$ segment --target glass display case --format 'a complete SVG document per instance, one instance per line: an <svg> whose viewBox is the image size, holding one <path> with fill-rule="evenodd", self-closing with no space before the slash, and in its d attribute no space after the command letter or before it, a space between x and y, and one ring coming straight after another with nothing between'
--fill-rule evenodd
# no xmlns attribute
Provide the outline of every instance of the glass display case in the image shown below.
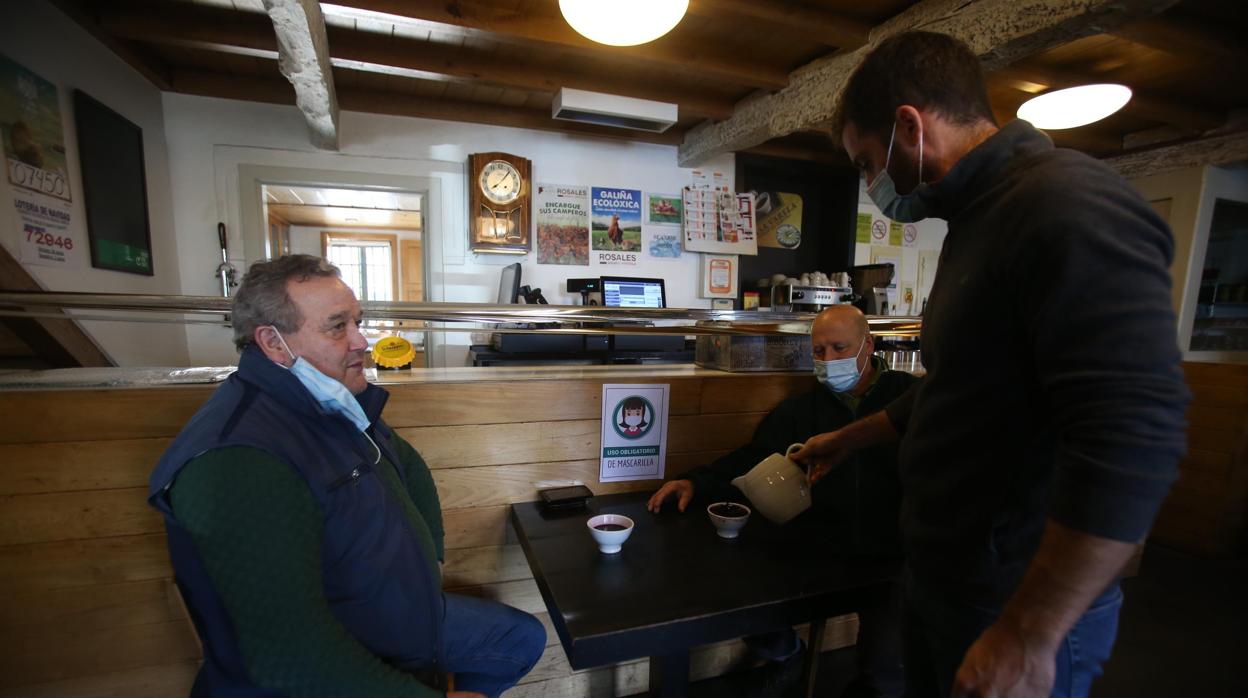
<svg viewBox="0 0 1248 698"><path fill-rule="evenodd" d="M1248 203L1219 198L1215 200L1207 245L1201 273L1199 289L1188 351L1248 351Z"/></svg>

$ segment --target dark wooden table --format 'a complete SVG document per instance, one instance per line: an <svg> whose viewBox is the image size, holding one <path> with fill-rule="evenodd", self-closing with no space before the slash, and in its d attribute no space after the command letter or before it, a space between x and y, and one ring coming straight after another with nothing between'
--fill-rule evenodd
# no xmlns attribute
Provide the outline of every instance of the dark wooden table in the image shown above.
<svg viewBox="0 0 1248 698"><path fill-rule="evenodd" d="M736 540L719 539L702 506L680 514L670 505L657 515L645 510L650 492L593 497L586 510L549 516L534 502L511 505L511 519L571 666L576 670L649 656L652 695L685 696L688 684L689 654L691 647L812 622L805 685L812 689L825 619L852 611L869 596L886 593L887 584L897 578L900 569L894 560L838 556L821 543L818 530L793 525L777 528L755 513ZM588 517L605 513L622 514L634 520L635 530L619 554L600 554L585 525Z"/></svg>

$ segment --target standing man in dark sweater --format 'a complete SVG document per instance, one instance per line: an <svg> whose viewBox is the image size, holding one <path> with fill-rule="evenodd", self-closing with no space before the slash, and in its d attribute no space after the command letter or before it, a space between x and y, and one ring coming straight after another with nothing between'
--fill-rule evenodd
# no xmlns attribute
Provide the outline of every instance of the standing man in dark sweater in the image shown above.
<svg viewBox="0 0 1248 698"><path fill-rule="evenodd" d="M1184 410L1190 398L1181 375L1168 272L1174 246L1167 226L1132 187L1102 163L1077 152L1055 148L1047 136L1021 120L996 127L978 60L966 46L947 36L915 31L883 41L862 63L844 89L838 128L848 155L866 177L872 199L895 221L943 218L950 224L921 331L926 377L885 411L809 441L796 456L826 473L854 450L901 438L902 533L907 559L907 696L1085 696L1112 647L1121 600L1117 577L1153 521L1185 449Z"/></svg>
<svg viewBox="0 0 1248 698"><path fill-rule="evenodd" d="M649 508L656 513L670 499L682 513L696 499L702 506L719 501L749 502L731 482L774 453L784 453L789 446L879 411L908 390L917 379L909 373L893 371L874 353L875 343L864 314L850 304L826 308L812 324L811 335L818 384L811 392L784 400L759 425L751 442L711 463L688 472L684 478L669 481L650 499ZM886 444L854 454L847 464L812 487L812 507L787 525L809 529L813 550L901 558L897 521L901 490L897 474L897 445ZM903 687L901 666L900 593L859 609L860 630L857 645L859 674L842 695L846 698L900 698ZM762 658L783 661L797 656L800 645L792 630L746 639L752 650ZM769 669L769 682L760 695L779 694L789 679L796 679L796 660Z"/></svg>

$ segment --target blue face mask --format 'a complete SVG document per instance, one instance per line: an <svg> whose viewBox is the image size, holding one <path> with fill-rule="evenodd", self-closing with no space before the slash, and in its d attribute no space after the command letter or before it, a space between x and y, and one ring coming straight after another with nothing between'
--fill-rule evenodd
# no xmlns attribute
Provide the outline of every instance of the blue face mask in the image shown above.
<svg viewBox="0 0 1248 698"><path fill-rule="evenodd" d="M924 199L924 193L928 185L922 181L923 149L923 134L920 132L919 157L919 184L909 193L904 195L898 194L895 184L888 170L891 159L891 154L895 138L896 124L894 122L884 169L879 173L868 188L868 195L887 217L896 221L906 223L915 222L928 217L927 205Z"/></svg>
<svg viewBox="0 0 1248 698"><path fill-rule="evenodd" d="M347 418L363 433L370 425L370 422L353 394L341 382L326 375L302 357L295 357L277 328L273 328L284 348L295 362L288 368L312 395L326 412L341 414Z"/></svg>
<svg viewBox="0 0 1248 698"><path fill-rule="evenodd" d="M862 350L865 346L865 336L859 349L855 356L847 358L831 360L814 360L814 374L820 382L834 392L841 393L850 391L859 383L862 373L858 366L858 360Z"/></svg>

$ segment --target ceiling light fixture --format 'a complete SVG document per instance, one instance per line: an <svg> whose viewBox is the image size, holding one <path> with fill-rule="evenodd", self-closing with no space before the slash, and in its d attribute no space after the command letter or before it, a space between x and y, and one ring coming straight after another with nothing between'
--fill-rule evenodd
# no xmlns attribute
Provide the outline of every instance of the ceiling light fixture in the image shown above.
<svg viewBox="0 0 1248 698"><path fill-rule="evenodd" d="M559 5L564 18L573 29L590 40L611 46L634 46L652 41L668 33L682 20L688 8L688 0L631 0L625 1L594 0L560 0Z"/></svg>
<svg viewBox="0 0 1248 698"><path fill-rule="evenodd" d="M1053 91L1032 98L1020 106L1017 112L1018 118L1028 121L1038 129L1051 130L1069 129L1089 124L1105 118L1120 110L1132 97L1132 89L1120 84L1092 84Z"/></svg>

